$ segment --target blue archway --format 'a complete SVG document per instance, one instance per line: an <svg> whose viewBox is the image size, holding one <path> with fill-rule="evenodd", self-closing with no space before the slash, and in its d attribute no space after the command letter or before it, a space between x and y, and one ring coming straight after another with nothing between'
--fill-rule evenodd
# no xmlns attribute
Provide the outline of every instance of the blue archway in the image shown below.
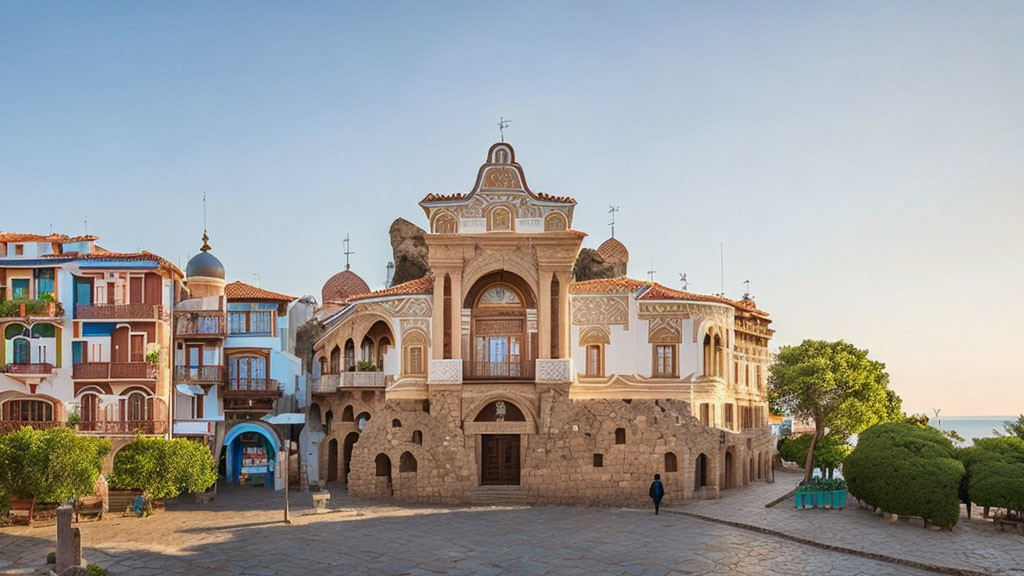
<svg viewBox="0 0 1024 576"><path fill-rule="evenodd" d="M230 429L224 438L226 473L227 479L236 484L243 469L244 447L262 448L267 460L264 466L259 464L246 466L247 475L251 478L258 473L254 470L259 470L258 474L263 475L264 485L269 489L274 489L274 470L278 454L281 449L281 445L275 433L267 428L253 423L240 423ZM243 435L251 439L254 434L260 439L255 443L247 441L243 447Z"/></svg>

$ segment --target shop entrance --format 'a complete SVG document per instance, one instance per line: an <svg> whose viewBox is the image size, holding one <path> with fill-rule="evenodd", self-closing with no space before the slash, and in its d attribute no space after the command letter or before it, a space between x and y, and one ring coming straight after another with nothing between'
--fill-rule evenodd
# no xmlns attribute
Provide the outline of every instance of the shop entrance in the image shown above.
<svg viewBox="0 0 1024 576"><path fill-rule="evenodd" d="M481 435L481 485L520 485L520 435Z"/></svg>

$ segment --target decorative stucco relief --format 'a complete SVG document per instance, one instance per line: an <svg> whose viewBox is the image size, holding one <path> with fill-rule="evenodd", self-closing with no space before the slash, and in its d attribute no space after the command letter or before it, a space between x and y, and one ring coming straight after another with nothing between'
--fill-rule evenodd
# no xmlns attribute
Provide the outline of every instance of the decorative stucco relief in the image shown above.
<svg viewBox="0 0 1024 576"><path fill-rule="evenodd" d="M573 378L574 368L572 359L536 359L536 382L559 383L572 382Z"/></svg>
<svg viewBox="0 0 1024 576"><path fill-rule="evenodd" d="M629 319L628 296L622 295L620 296L573 296L571 300L572 306L572 323L577 326L598 325L606 327L613 325L622 325L628 330Z"/></svg>
<svg viewBox="0 0 1024 576"><path fill-rule="evenodd" d="M417 317L430 318L432 311L432 306L430 298L426 297L414 297L410 298L399 298L361 304L357 304L357 311L376 312L388 316L396 318L406 317Z"/></svg>
<svg viewBox="0 0 1024 576"><path fill-rule="evenodd" d="M649 343L681 343L682 317L654 317L649 319Z"/></svg>

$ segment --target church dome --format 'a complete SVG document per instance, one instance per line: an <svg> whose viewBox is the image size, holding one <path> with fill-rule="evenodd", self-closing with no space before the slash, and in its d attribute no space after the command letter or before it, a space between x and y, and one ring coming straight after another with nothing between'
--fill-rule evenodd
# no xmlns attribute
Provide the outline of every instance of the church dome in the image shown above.
<svg viewBox="0 0 1024 576"><path fill-rule="evenodd" d="M629 258L629 254L627 248L613 237L607 240L598 247L597 252L606 262L619 263L628 262Z"/></svg>
<svg viewBox="0 0 1024 576"><path fill-rule="evenodd" d="M343 301L354 295L370 292L369 287L363 279L349 269L345 269L331 277L324 285L322 289L322 304L331 301Z"/></svg>
<svg viewBox="0 0 1024 576"><path fill-rule="evenodd" d="M188 278L197 277L205 277L225 280L225 270L223 264L215 256L210 253L210 247L208 243L208 236L204 232L202 250L189 260L186 267L186 275Z"/></svg>

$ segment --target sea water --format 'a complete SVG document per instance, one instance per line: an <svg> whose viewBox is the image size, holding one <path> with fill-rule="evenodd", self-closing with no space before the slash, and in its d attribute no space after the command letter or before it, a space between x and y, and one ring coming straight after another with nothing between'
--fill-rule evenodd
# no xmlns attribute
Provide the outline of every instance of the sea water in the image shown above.
<svg viewBox="0 0 1024 576"><path fill-rule="evenodd" d="M938 419L931 417L929 424L941 430L947 431L954 430L965 439L961 446L972 446L974 438L988 438L996 435L994 430L1005 434L1004 422L1017 420L1017 416L1006 416L950 417L942 416Z"/></svg>

